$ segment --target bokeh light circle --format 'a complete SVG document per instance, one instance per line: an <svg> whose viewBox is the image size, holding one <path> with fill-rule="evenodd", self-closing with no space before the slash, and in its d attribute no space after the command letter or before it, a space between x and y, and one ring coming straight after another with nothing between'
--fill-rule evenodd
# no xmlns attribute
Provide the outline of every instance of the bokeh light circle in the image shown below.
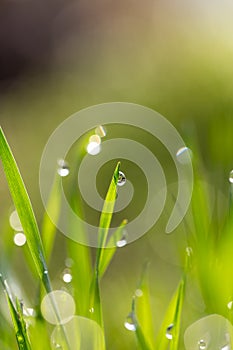
<svg viewBox="0 0 233 350"><path fill-rule="evenodd" d="M44 149L40 166L40 188L42 200L45 207L49 197L54 177L54 170L56 159L65 159L67 154L74 143L85 134L101 126L116 124L127 127L132 126L148 133L161 142L169 153L176 167L178 180L178 189L176 201L166 227L166 232L170 233L177 227L182 220L188 208L192 194L193 174L190 153L185 151L185 161L180 162L177 156L177 151L186 149L186 145L177 131L169 121L153 110L142 106L129 103L107 103L90 107L80 111L70 117L60 124L50 137ZM102 211L103 201L96 188L96 174L105 163L111 160L126 159L136 164L144 173L148 187L147 199L138 215L127 223L128 243L132 242L144 235L156 222L160 216L165 206L167 192L166 175L166 169L163 169L155 154L140 142L132 139L132 134L128 139L120 136L107 140L101 139L101 150L94 155L86 153L80 165L78 176L78 185L83 198L95 210ZM62 195L61 202L61 215L58 223L51 212L47 212L51 219L64 234L77 242L94 247L98 247L98 226L93 225L73 212L61 186ZM131 179L127 178L126 184L119 189L119 197L116 204L115 212L120 211L127 207L133 198L134 192ZM76 228L81 226L85 229L85 235L79 235ZM85 185L82 179L89 181L90 186ZM109 235L114 232L116 228L110 228ZM111 179L104 179L109 183ZM88 188L93 189L88 192Z"/></svg>

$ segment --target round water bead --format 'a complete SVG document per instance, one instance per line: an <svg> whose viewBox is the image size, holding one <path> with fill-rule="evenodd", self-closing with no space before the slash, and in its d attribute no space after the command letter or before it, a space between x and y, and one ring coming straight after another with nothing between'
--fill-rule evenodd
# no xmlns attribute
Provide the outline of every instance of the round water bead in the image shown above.
<svg viewBox="0 0 233 350"><path fill-rule="evenodd" d="M229 182L233 184L233 170L231 170L229 174Z"/></svg>
<svg viewBox="0 0 233 350"><path fill-rule="evenodd" d="M125 185L126 181L126 177L125 174L121 171L119 171L119 176L117 184L118 186L122 186Z"/></svg>
<svg viewBox="0 0 233 350"><path fill-rule="evenodd" d="M16 210L14 210L10 215L9 220L10 226L16 231L22 231L23 229L22 225L19 218L18 214Z"/></svg>
<svg viewBox="0 0 233 350"><path fill-rule="evenodd" d="M174 328L174 324L173 323L169 325L166 330L166 338L170 340L174 339L173 338L173 334L172 333Z"/></svg>
<svg viewBox="0 0 233 350"><path fill-rule="evenodd" d="M57 171L58 173L61 177L65 177L69 175L70 171L68 164L65 160L61 159L56 163L58 163L58 167Z"/></svg>
<svg viewBox="0 0 233 350"><path fill-rule="evenodd" d="M14 241L15 245L19 246L23 246L26 242L27 240L25 234L23 232L19 232L15 234L14 237Z"/></svg>
<svg viewBox="0 0 233 350"><path fill-rule="evenodd" d="M47 294L46 294L41 303L41 312L46 321L52 324L63 324L69 321L72 316L74 316L75 312L75 303L73 297L68 293L64 291L60 290L56 290L52 292Z"/></svg>
<svg viewBox="0 0 233 350"><path fill-rule="evenodd" d="M130 331L136 331L136 321L134 313L131 312L127 317L124 323L125 328Z"/></svg>

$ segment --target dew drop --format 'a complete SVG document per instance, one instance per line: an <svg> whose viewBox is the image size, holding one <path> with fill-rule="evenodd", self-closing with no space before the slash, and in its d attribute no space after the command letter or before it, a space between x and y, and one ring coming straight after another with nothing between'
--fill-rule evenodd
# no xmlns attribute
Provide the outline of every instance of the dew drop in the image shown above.
<svg viewBox="0 0 233 350"><path fill-rule="evenodd" d="M233 301L232 300L228 302L227 307L229 310L232 310L233 305Z"/></svg>
<svg viewBox="0 0 233 350"><path fill-rule="evenodd" d="M173 338L173 334L172 333L174 326L173 322L172 324L169 325L166 330L166 338L170 340L174 339Z"/></svg>
<svg viewBox="0 0 233 350"><path fill-rule="evenodd" d="M136 289L135 294L136 297L142 297L143 295L143 291L140 289Z"/></svg>
<svg viewBox="0 0 233 350"><path fill-rule="evenodd" d="M123 233L121 239L117 241L116 245L120 248L125 246L127 243L127 231L125 230L123 230Z"/></svg>
<svg viewBox="0 0 233 350"><path fill-rule="evenodd" d="M97 127L96 126L95 132L97 135L101 137L101 138L106 136L107 133L105 128L101 125Z"/></svg>
<svg viewBox="0 0 233 350"><path fill-rule="evenodd" d="M198 341L199 350L205 350L207 347L205 341L202 339Z"/></svg>
<svg viewBox="0 0 233 350"><path fill-rule="evenodd" d="M119 176L117 184L118 186L122 186L125 185L126 181L126 177L125 174L121 171L119 171Z"/></svg>
<svg viewBox="0 0 233 350"><path fill-rule="evenodd" d="M125 328L130 331L136 331L136 322L134 313L131 312L127 317L124 323Z"/></svg>
<svg viewBox="0 0 233 350"><path fill-rule="evenodd" d="M10 215L9 220L10 226L16 231L22 231L23 229L22 225L19 218L18 214L16 210L14 210Z"/></svg>
<svg viewBox="0 0 233 350"><path fill-rule="evenodd" d="M230 350L231 348L229 344L224 345L221 349L222 350Z"/></svg>
<svg viewBox="0 0 233 350"><path fill-rule="evenodd" d="M95 143L99 145L101 144L101 140L100 136L95 134L95 135L90 136L89 141L89 143Z"/></svg>
<svg viewBox="0 0 233 350"><path fill-rule="evenodd" d="M177 161L182 164L186 164L189 163L192 156L192 151L187 147L183 147L179 149L176 154Z"/></svg>
<svg viewBox="0 0 233 350"><path fill-rule="evenodd" d="M90 313L94 313L94 308L92 306L89 310Z"/></svg>
<svg viewBox="0 0 233 350"><path fill-rule="evenodd" d="M61 159L56 163L58 163L58 167L57 171L58 173L61 177L65 177L69 175L70 171L69 167L66 161L62 159Z"/></svg>
<svg viewBox="0 0 233 350"><path fill-rule="evenodd" d="M193 251L191 247L186 247L186 253L188 257L191 257L193 253Z"/></svg>
<svg viewBox="0 0 233 350"><path fill-rule="evenodd" d="M72 280L72 275L69 270L65 270L63 274L63 277L62 278L65 283L70 283Z"/></svg>
<svg viewBox="0 0 233 350"><path fill-rule="evenodd" d="M89 142L86 149L88 154L92 155L96 155L100 153L101 149L101 145L99 143L95 142Z"/></svg>
<svg viewBox="0 0 233 350"><path fill-rule="evenodd" d="M19 232L15 234L14 237L14 241L15 245L20 246L20 247L24 245L26 242L26 237L24 233L23 232Z"/></svg>
<svg viewBox="0 0 233 350"><path fill-rule="evenodd" d="M231 170L229 174L229 182L233 184L233 170Z"/></svg>

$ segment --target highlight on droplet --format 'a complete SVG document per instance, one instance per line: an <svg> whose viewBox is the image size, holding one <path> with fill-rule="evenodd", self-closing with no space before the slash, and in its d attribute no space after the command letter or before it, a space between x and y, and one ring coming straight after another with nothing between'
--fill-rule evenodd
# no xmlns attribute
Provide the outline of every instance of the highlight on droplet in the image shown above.
<svg viewBox="0 0 233 350"><path fill-rule="evenodd" d="M91 155L96 155L100 153L101 149L101 137L98 135L95 134L91 136L90 135L89 142L86 149L87 149L87 153Z"/></svg>
<svg viewBox="0 0 233 350"><path fill-rule="evenodd" d="M57 162L58 165L57 172L61 177L65 177L69 175L70 171L70 169L68 163L63 159L59 159Z"/></svg>

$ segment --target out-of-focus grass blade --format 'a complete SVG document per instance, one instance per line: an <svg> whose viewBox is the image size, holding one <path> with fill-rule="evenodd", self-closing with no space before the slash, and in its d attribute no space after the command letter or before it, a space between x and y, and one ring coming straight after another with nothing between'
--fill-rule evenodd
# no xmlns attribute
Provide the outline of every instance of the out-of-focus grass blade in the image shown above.
<svg viewBox="0 0 233 350"><path fill-rule="evenodd" d="M119 242L122 238L125 227L127 224L127 220L123 220L121 224L112 235L109 240L107 244L105 249L104 249L102 254L102 258L99 265L99 278L102 278L110 263L117 249L117 242Z"/></svg>
<svg viewBox="0 0 233 350"><path fill-rule="evenodd" d="M110 185L108 189L106 197L104 203L102 212L100 218L98 234L98 243L99 247L97 250L95 268L91 285L90 292L90 304L91 318L97 322L103 328L102 312L100 296L99 283L99 269L102 264L102 260L104 256L104 248L106 245L107 239L115 204L117 192L117 186L119 175L120 163L118 162L113 174Z"/></svg>
<svg viewBox="0 0 233 350"><path fill-rule="evenodd" d="M180 334L180 330L181 314L183 305L184 297L184 293L186 278L185 273L184 276L181 280L175 293L169 305L166 313L160 330L156 340L156 344L155 349L163 350L167 350L169 345L169 350L178 350L179 338Z"/></svg>
<svg viewBox="0 0 233 350"><path fill-rule="evenodd" d="M132 304L130 315L131 320L135 327L135 332L138 345L139 349L144 350L152 350L153 348L152 346L146 337L144 331L141 326L136 314L136 297L134 296L133 295Z"/></svg>
<svg viewBox="0 0 233 350"><path fill-rule="evenodd" d="M16 338L18 345L19 350L31 350L31 346L28 338L25 321L24 321L22 309L21 305L18 299L16 297L16 305L14 305L13 301L6 284L1 275L0 274L1 281L3 285L5 292L9 309L12 320L13 325L15 332Z"/></svg>
<svg viewBox="0 0 233 350"><path fill-rule="evenodd" d="M6 139L4 133L0 127L0 155L8 184L11 194L13 200L21 222L25 234L27 238L27 242L35 265L40 279L43 279L47 290L50 290L50 284L48 278L48 274L44 274L44 271L47 271L47 266L45 261L44 252L40 235L38 227L32 207L30 200L21 176L17 165Z"/></svg>
<svg viewBox="0 0 233 350"><path fill-rule="evenodd" d="M147 341L150 345L152 347L154 342L153 327L152 314L150 300L150 295L148 277L148 272L149 262L146 262L143 269L142 274L135 293L136 297L137 297L136 302L136 308L137 318L143 329L143 333Z"/></svg>
<svg viewBox="0 0 233 350"><path fill-rule="evenodd" d="M56 231L57 230L56 223L58 222L59 218L61 203L61 181L62 181L61 177L57 174L56 173L53 185L51 191L46 208L47 210L44 215L41 227L41 232L44 249L47 262L49 262L51 257ZM53 217L55 222L52 222L48 214L48 213L52 213L52 217Z"/></svg>

